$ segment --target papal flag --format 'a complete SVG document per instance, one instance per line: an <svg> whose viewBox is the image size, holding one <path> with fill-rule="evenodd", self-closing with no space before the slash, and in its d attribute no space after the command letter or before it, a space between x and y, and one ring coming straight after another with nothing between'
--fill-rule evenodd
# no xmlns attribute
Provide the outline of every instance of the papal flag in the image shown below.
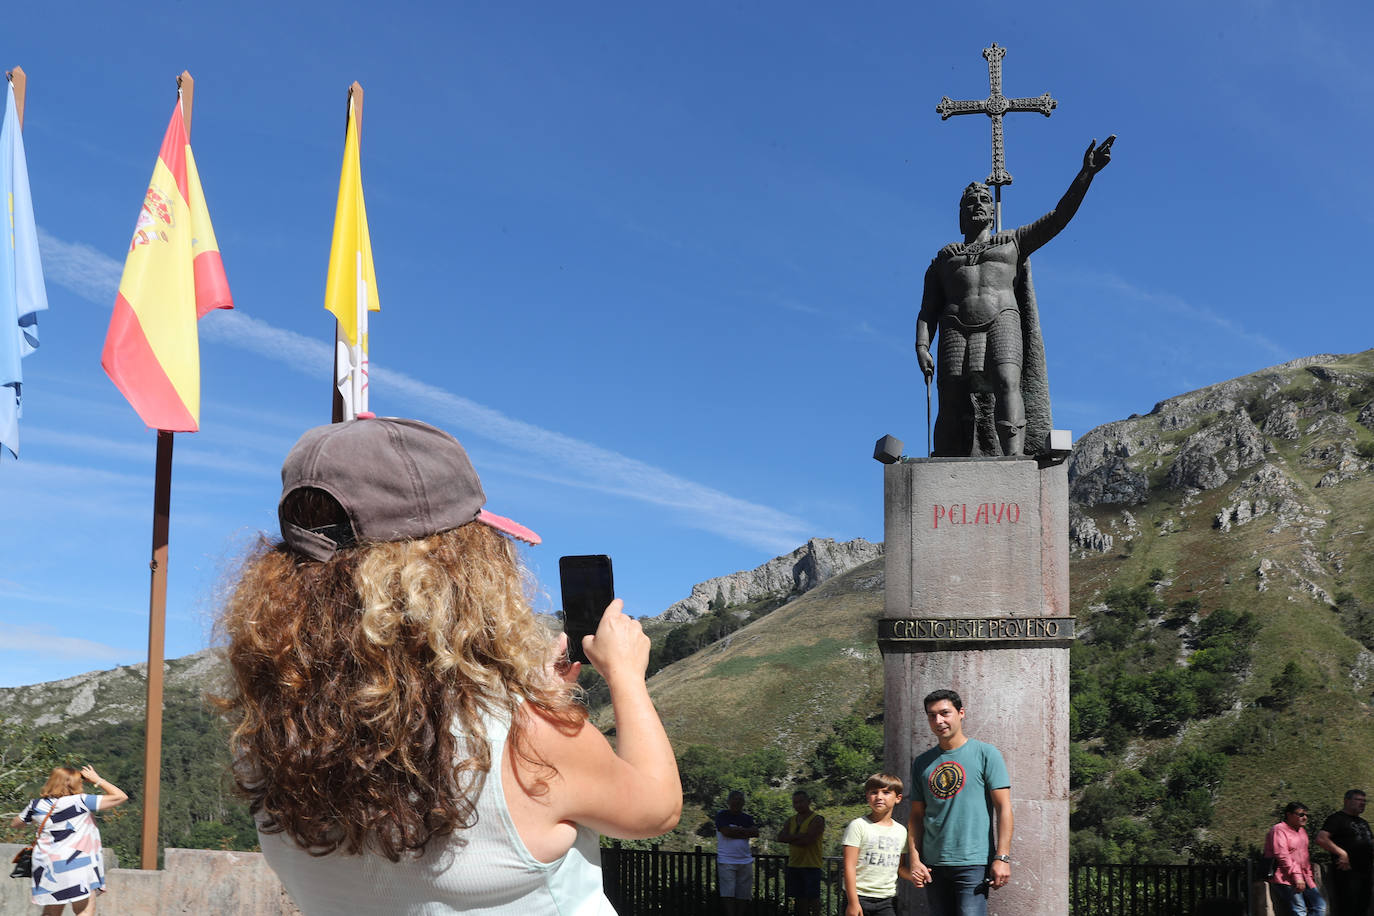
<svg viewBox="0 0 1374 916"><path fill-rule="evenodd" d="M178 101L167 129L131 242L102 355L102 367L150 428L175 432L198 431L200 381L197 320L213 309L234 307Z"/></svg>
<svg viewBox="0 0 1374 916"><path fill-rule="evenodd" d="M337 317L335 382L344 402L344 419L351 419L368 409L368 351L367 312L380 310L361 178L358 128L353 100L350 96L344 154L326 285L325 308Z"/></svg>
<svg viewBox="0 0 1374 916"><path fill-rule="evenodd" d="M0 233L0 444L17 458L19 452L18 421L21 412L22 380L21 359L38 348L37 312L47 309L47 303L21 133L13 87L6 80L7 96L3 125L0 129L0 201L4 208Z"/></svg>

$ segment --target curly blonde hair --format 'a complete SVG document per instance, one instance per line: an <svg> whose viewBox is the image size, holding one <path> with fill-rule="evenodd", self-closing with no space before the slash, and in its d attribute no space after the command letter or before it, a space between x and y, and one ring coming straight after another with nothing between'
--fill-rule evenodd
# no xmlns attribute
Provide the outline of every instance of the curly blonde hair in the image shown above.
<svg viewBox="0 0 1374 916"><path fill-rule="evenodd" d="M470 524L429 537L354 546L323 562L307 560L283 545L263 541L248 559L219 619L231 672L231 691L213 700L231 719L235 779L265 833L284 833L312 854L376 852L395 862L407 851L422 853L429 841L476 824L476 801L493 761L483 715L509 718L511 750L538 774L533 791L545 791L552 768L531 751L516 708L526 702L558 727L574 731L587 719L570 686L548 672L551 636L532 614L514 544L483 524Z"/></svg>

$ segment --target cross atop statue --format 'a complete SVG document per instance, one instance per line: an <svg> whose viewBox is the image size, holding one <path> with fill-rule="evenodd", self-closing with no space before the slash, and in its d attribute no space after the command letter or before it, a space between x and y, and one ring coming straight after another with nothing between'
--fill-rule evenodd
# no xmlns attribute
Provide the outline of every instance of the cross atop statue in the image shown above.
<svg viewBox="0 0 1374 916"><path fill-rule="evenodd" d="M1057 106L1057 101L1047 92L1037 98L1005 98L1002 92L1002 61L1007 49L994 43L982 51L983 55L988 62L989 70L990 94L985 100L952 100L946 95L936 109L943 121L954 115L983 113L989 116L992 124L992 171L987 180L987 185L999 188L1014 183L1011 174L1006 171L1002 116L1010 112L1039 112L1048 118Z"/></svg>

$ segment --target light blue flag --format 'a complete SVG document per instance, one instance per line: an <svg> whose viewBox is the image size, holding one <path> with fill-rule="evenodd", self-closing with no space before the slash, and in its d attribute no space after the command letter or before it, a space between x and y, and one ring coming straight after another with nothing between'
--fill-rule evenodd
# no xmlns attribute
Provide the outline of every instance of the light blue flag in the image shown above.
<svg viewBox="0 0 1374 916"><path fill-rule="evenodd" d="M0 130L0 243L0 444L17 458L19 450L18 420L21 413L22 379L21 359L38 348L37 313L47 308L47 304L23 145L12 84L6 79L7 97L3 126Z"/></svg>

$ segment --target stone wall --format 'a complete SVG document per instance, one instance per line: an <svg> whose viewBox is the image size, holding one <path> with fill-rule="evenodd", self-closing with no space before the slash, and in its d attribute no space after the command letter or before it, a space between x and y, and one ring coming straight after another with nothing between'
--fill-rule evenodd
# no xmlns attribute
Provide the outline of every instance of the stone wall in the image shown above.
<svg viewBox="0 0 1374 916"><path fill-rule="evenodd" d="M165 869L158 871L118 868L107 850L108 891L97 899L99 916L167 916L193 913L208 916L300 916L260 853L167 848L164 852ZM0 886L0 916L32 916L40 911L29 901L30 882L18 879L4 879ZM0 844L0 862L9 863L21 846L17 844Z"/></svg>

